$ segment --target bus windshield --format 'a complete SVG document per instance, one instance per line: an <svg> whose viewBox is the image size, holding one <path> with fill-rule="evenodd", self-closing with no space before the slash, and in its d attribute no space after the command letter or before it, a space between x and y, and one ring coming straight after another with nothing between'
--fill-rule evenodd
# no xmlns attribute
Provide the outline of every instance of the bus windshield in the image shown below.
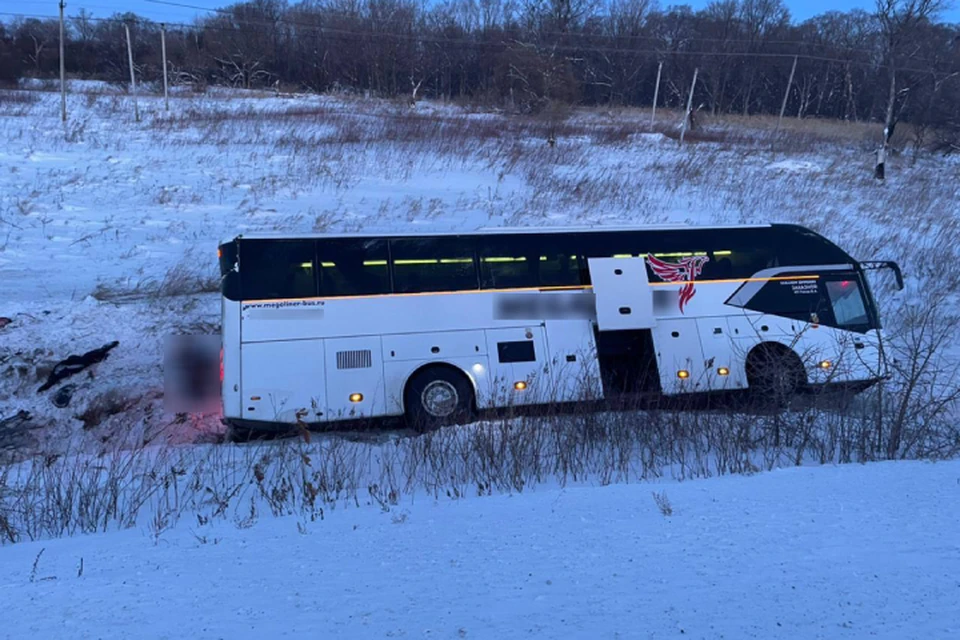
<svg viewBox="0 0 960 640"><path fill-rule="evenodd" d="M870 320L859 283L855 280L837 280L825 282L825 289L831 305L836 325L841 328L856 329L870 325Z"/></svg>

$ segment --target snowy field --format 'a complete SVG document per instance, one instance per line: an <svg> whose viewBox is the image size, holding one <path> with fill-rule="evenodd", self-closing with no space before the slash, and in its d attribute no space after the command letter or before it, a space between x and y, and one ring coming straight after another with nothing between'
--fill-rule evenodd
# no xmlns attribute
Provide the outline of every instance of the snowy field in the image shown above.
<svg viewBox="0 0 960 640"><path fill-rule="evenodd" d="M682 149L676 142L675 116L667 111L653 130L644 111L575 111L564 121L530 120L422 102L418 106L353 98L215 92L172 98L169 113L157 97L140 97L141 123L134 122L131 99L102 84L75 82L68 102L69 122L60 123L58 95L35 91L0 95L0 315L14 319L0 334L0 418L25 409L42 428L23 433L21 441L49 448L68 439L82 427L105 438L137 429L147 441L191 442L214 439L222 428L215 418L178 425L161 411L161 339L172 333L217 333L216 244L226 238L249 231L444 230L510 225L800 222L822 232L862 259L897 259L904 266L909 290L894 297L884 281L877 283L888 329L895 331L908 303L924 306L955 295L960 281L960 231L955 204L960 200L960 163L956 158L895 156L885 185L871 179L871 150L879 133L870 125L789 121L778 137L767 120L733 119L711 122ZM116 340L120 344L94 373L71 380L77 387L68 407L58 408L35 390L54 362Z"/></svg>
<svg viewBox="0 0 960 640"><path fill-rule="evenodd" d="M157 539L140 530L15 545L0 550L3 573L0 594L5 609L0 636L11 638L481 638L626 638L761 639L829 638L946 639L960 636L960 539L957 534L960 462L909 462L785 469L750 477L738 476L686 482L552 490L458 501L404 503L388 511L372 509L337 510L314 524L283 517L249 527L184 526ZM673 513L665 516L651 496L651 489L665 494Z"/></svg>
<svg viewBox="0 0 960 640"><path fill-rule="evenodd" d="M583 110L551 122L435 104L212 91L204 96L177 95L168 114L158 98L140 96L141 122L134 122L130 98L102 84L73 83L67 124L60 123L56 93L0 93L0 319L0 389L0 421L22 411L30 416L0 434L0 598L6 605L0 637L242 637L627 638L948 638L960 635L960 463L956 414L960 237L960 160L905 152L892 159L884 185L871 179L871 152L880 133L871 125L788 121L778 135L765 119L710 119L679 148L673 113L652 128L644 111ZM481 422L414 439L402 433L343 434L247 445L223 444L219 416L172 416L163 411L162 339L169 334L219 332L216 244L239 233L256 231L459 230L489 226L686 223L797 222L822 232L861 259L896 259L903 266L908 289L895 294L885 279L874 281L893 349L905 364L882 401L849 412L797 411L779 415L629 413ZM62 408L54 404L58 389L37 393L54 362L118 341L107 360L67 381L74 391ZM891 423L905 427L895 457L878 452ZM886 457L940 460L841 465Z"/></svg>

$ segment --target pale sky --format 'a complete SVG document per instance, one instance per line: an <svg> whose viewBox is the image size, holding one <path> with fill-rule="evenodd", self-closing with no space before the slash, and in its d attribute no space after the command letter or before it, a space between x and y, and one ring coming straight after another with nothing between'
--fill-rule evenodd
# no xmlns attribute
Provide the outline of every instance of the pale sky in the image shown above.
<svg viewBox="0 0 960 640"><path fill-rule="evenodd" d="M194 18L209 12L196 9L151 3L146 0L67 0L67 15L75 15L82 7L98 17L106 17L119 12L132 11L142 16L156 21L179 22L190 22ZM786 0L794 21L800 21L827 11L859 8L871 11L875 5L874 0ZM57 16L57 0L0 0L0 13L18 13L41 16ZM230 0L182 0L182 3L199 7L216 8L231 4ZM942 18L948 21L960 23L960 0L954 0L953 7L942 14ZM704 8L710 0L690 0L686 2L672 2L661 0L660 5L687 4L696 9ZM7 21L11 16L0 15L0 20Z"/></svg>

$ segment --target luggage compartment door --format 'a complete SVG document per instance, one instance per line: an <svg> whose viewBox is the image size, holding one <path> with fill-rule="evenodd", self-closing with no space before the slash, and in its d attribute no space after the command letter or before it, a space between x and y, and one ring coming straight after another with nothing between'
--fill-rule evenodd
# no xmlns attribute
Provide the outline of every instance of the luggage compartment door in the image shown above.
<svg viewBox="0 0 960 640"><path fill-rule="evenodd" d="M653 332L653 337L663 394L674 395L707 391L710 389L698 327L696 319L671 319L661 321Z"/></svg>
<svg viewBox="0 0 960 640"><path fill-rule="evenodd" d="M653 310L653 296L648 280L644 258L589 258L588 264L595 300L598 330L604 331L650 329L657 325Z"/></svg>

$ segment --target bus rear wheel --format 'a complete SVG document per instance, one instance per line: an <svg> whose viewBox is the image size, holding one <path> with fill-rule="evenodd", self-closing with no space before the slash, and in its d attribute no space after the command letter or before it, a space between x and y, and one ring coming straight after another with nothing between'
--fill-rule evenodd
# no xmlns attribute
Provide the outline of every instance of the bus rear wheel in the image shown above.
<svg viewBox="0 0 960 640"><path fill-rule="evenodd" d="M446 367L430 367L415 374L407 384L404 400L406 418L409 426L420 432L430 431L445 426L467 422L473 416L474 396L472 387L465 375Z"/></svg>
<svg viewBox="0 0 960 640"><path fill-rule="evenodd" d="M806 381L806 377L801 360L791 349L779 344L761 344L751 351L747 358L746 367L747 378L752 403L779 408L787 407L794 396L799 392Z"/></svg>

